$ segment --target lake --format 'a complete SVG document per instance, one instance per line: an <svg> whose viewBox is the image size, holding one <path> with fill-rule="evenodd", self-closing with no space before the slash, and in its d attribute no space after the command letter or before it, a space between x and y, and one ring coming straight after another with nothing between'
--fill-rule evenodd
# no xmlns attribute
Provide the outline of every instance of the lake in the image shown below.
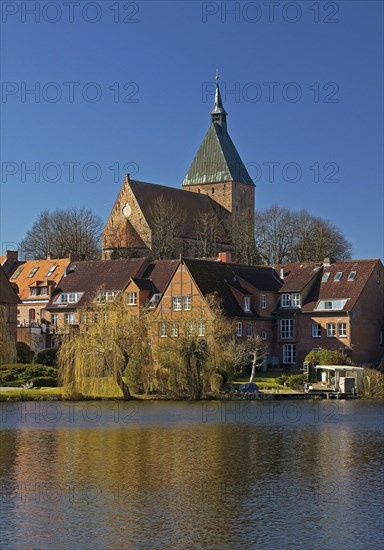
<svg viewBox="0 0 384 550"><path fill-rule="evenodd" d="M377 549L384 545L383 448L383 403L364 401L317 401L297 402L249 401L191 402L148 401L144 402L43 402L1 403L1 467L2 515L0 537L2 549L228 549Z"/></svg>

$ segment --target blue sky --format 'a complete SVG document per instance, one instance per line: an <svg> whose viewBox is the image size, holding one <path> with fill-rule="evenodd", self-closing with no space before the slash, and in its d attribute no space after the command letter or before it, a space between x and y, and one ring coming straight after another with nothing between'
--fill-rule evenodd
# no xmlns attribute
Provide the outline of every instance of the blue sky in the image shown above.
<svg viewBox="0 0 384 550"><path fill-rule="evenodd" d="M218 68L230 135L256 183L256 207L262 210L276 203L291 209L305 209L336 224L352 243L354 258L383 257L383 43L383 3L378 1L298 2L178 2L75 1L61 2L2 2L1 72L2 76L1 118L1 249L15 248L42 210L78 206L90 207L106 221L127 170L137 179L179 187L209 125L215 75Z"/></svg>

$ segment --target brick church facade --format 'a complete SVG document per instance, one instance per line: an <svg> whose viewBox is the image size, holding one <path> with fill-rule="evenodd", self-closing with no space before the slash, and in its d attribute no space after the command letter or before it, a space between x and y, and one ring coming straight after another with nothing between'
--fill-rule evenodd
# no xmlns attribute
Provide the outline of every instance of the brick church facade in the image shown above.
<svg viewBox="0 0 384 550"><path fill-rule="evenodd" d="M211 115L211 123L198 151L182 183L181 189L130 179L129 174L125 176L124 182L105 226L102 237L102 259L111 259L124 257L147 256L168 257L182 255L186 257L194 257L215 255L219 251L232 251L234 246L234 228L240 225L245 216L253 229L255 202L255 186L230 137L227 128L227 114L223 106L218 83L217 81L214 105ZM172 251L159 253L158 242L160 238L164 240L172 240ZM164 230L167 225L171 234L167 235Z"/></svg>

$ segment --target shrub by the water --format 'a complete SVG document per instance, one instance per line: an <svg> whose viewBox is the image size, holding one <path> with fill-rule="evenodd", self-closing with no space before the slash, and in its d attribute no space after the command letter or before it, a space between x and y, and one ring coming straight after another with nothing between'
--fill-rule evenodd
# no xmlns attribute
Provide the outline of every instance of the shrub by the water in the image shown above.
<svg viewBox="0 0 384 550"><path fill-rule="evenodd" d="M34 353L31 349L29 345L23 342L17 342L16 344L17 358L17 362L20 363L32 363L34 358Z"/></svg>
<svg viewBox="0 0 384 550"><path fill-rule="evenodd" d="M38 352L35 359L36 363L48 366L54 366L56 361L56 358L58 350L57 348L48 348Z"/></svg>

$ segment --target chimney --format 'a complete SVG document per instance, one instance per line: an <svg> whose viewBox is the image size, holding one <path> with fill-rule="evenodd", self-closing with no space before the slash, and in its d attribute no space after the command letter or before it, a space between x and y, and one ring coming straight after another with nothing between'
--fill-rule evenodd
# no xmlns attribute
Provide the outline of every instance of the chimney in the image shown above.
<svg viewBox="0 0 384 550"><path fill-rule="evenodd" d="M71 252L68 257L69 261L72 262L76 261L80 261L81 259L79 254L75 252Z"/></svg>
<svg viewBox="0 0 384 550"><path fill-rule="evenodd" d="M47 260L51 260L53 259L52 254L53 253L49 252L46 257Z"/></svg>
<svg viewBox="0 0 384 550"><path fill-rule="evenodd" d="M285 276L284 267L281 267L280 270L280 278L283 280Z"/></svg>
<svg viewBox="0 0 384 550"><path fill-rule="evenodd" d="M6 261L13 262L18 261L18 251L7 250L6 253Z"/></svg>
<svg viewBox="0 0 384 550"><path fill-rule="evenodd" d="M329 257L325 257L323 261L323 266L326 267L330 267L331 263L331 258Z"/></svg>
<svg viewBox="0 0 384 550"><path fill-rule="evenodd" d="M231 253L229 252L220 252L218 255L218 261L224 263L230 263L231 261Z"/></svg>

